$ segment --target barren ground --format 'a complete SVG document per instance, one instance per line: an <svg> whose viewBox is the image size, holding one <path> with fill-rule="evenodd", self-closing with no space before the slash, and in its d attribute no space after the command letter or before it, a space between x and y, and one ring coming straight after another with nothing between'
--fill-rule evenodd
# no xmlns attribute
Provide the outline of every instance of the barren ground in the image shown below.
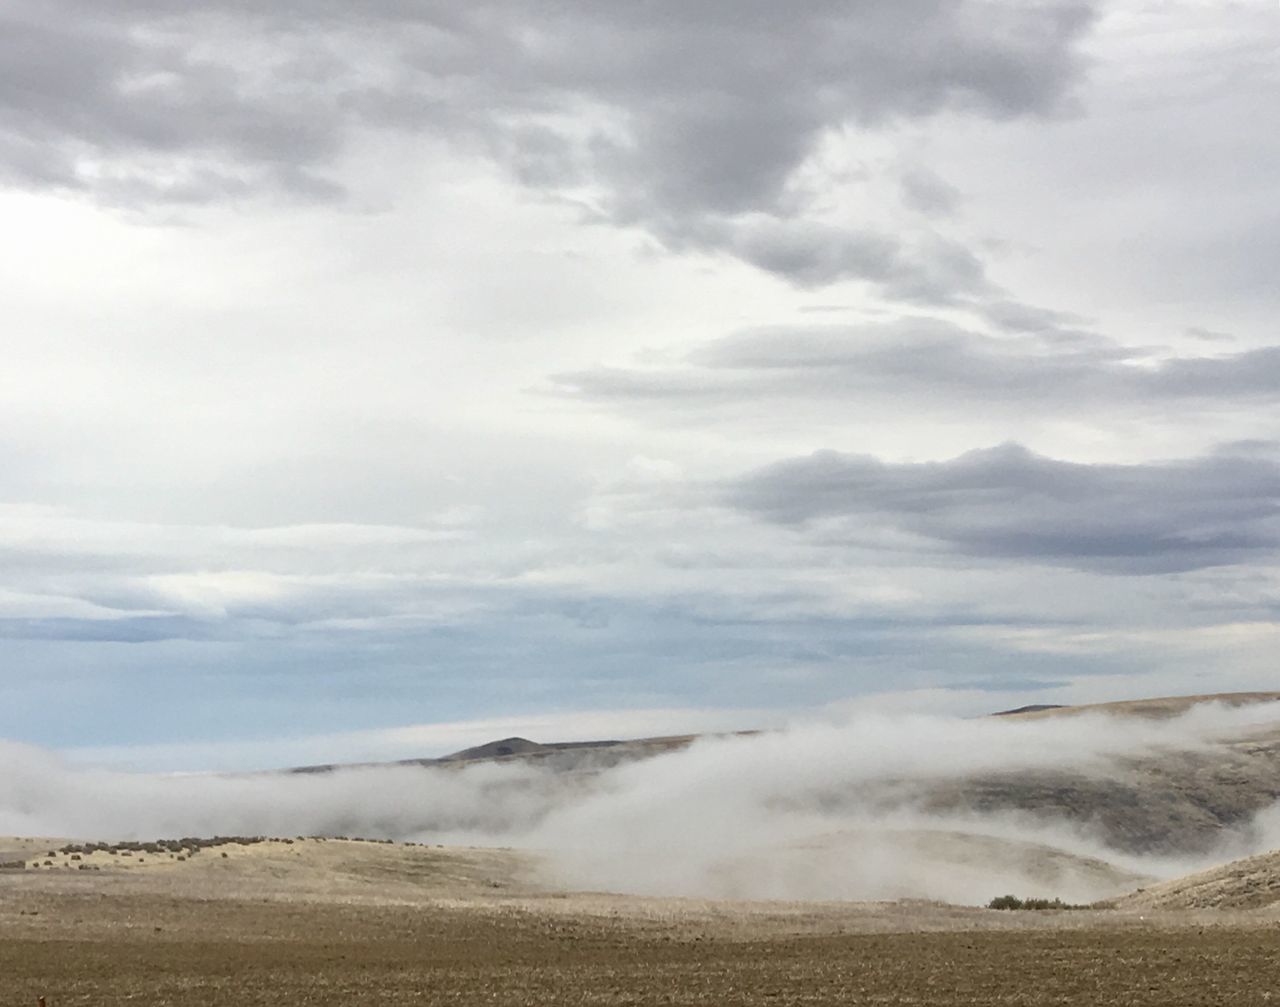
<svg viewBox="0 0 1280 1007"><path fill-rule="evenodd" d="M1273 912L1159 913L1124 911L1001 913L928 904L743 903L556 893L539 888L534 862L508 851L458 850L329 840L232 844L176 855L57 854L49 841L0 840L0 851L27 856L41 865L0 871L0 1003L80 1005L347 1004L360 999L385 1004L1107 1004L1261 1004L1280 994L1280 917Z"/></svg>

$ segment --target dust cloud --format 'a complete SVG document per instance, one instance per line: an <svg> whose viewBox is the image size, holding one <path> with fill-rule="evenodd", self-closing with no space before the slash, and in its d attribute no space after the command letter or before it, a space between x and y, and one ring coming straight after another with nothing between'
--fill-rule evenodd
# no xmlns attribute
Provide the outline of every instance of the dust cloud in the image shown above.
<svg viewBox="0 0 1280 1007"><path fill-rule="evenodd" d="M562 772L515 760L453 767L359 767L328 772L221 775L145 775L71 767L49 751L0 741L0 835L109 839L226 835L337 835L530 849L544 854L547 883L578 889L705 897L869 900L917 897L978 904L1006 891L1088 901L1280 843L1280 809L1267 809L1208 853L1180 854L1175 838L1158 857L1112 848L1092 822L962 807L938 810L937 795L974 778L1066 770L1105 781L1128 760L1192 751L1211 753L1222 740L1280 725L1280 702L1238 707L1203 704L1174 719L1156 720L1089 714L1041 719L855 715L839 722L813 722L762 735L703 738L686 749L605 769Z"/></svg>

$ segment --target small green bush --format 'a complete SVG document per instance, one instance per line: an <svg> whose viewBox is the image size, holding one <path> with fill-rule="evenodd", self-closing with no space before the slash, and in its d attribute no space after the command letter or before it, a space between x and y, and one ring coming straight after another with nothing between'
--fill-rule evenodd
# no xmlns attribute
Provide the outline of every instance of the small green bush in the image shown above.
<svg viewBox="0 0 1280 1007"><path fill-rule="evenodd" d="M1022 899L1012 895L1004 895L991 899L986 908L998 910L1076 910L1090 908L1085 905L1065 903L1059 898L1048 899L1042 898L1032 898Z"/></svg>

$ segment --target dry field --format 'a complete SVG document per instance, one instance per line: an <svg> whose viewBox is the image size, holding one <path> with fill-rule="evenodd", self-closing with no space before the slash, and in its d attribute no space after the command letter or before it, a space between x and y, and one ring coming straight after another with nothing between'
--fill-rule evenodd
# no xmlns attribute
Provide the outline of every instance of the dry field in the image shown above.
<svg viewBox="0 0 1280 1007"><path fill-rule="evenodd" d="M565 892L563 864L508 850L446 848L349 840L193 841L116 846L0 837L0 1007L45 999L49 1007L133 1005L544 1004L619 1005L954 1004L1207 1005L1280 1003L1280 851L1160 884L1106 862L1030 842L942 830L888 829L879 844L955 878L998 862L1045 887L1017 894L1070 894L1072 884L1124 894L1105 908L1078 911L1000 912L923 902L880 903L711 901ZM1208 745L1118 760L1103 773L1056 771L993 773L922 789L922 800L968 813L1031 811L1096 824L1116 847L1136 853L1203 846L1280 798L1280 730L1273 724L1218 738ZM876 847L849 829L747 854L722 866L754 879L780 877L779 890L830 898L830 886L808 891L796 878L838 878L838 867ZM457 755L453 762L529 759L560 771L586 773L683 745L687 738L550 747L512 738ZM1191 697L1013 715L1039 721L1090 711L1164 719L1205 698L1239 703L1275 700L1277 693L1226 697Z"/></svg>
<svg viewBox="0 0 1280 1007"><path fill-rule="evenodd" d="M0 839L0 851L29 857L40 866L0 871L0 1004L30 1004L43 994L51 1007L162 1004L177 1007L222 1004L716 1004L1263 1004L1280 997L1280 918L1268 913L1145 914L1120 910L1059 913L1001 913L924 904L723 903L554 893L538 887L535 863L507 852L312 840L212 847L190 854L127 856L107 851L56 855L50 843Z"/></svg>

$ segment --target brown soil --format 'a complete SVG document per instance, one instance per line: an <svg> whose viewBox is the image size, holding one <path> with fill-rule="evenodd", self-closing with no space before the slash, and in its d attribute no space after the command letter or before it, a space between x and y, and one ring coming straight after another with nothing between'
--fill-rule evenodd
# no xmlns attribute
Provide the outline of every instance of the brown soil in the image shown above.
<svg viewBox="0 0 1280 1007"><path fill-rule="evenodd" d="M1214 927L1096 926L882 933L799 933L784 925L745 938L724 921L656 922L622 913L615 917L503 907L412 907L237 901L198 903L154 897L123 897L114 901L63 895L26 903L17 912L36 913L0 923L0 1000L31 1005L42 994L51 1007L163 1004L181 1007L230 1004L525 1004L695 1004L720 1005L837 1004L1121 1004L1130 1005L1263 1004L1280 981L1280 935L1273 923Z"/></svg>
<svg viewBox="0 0 1280 1007"><path fill-rule="evenodd" d="M371 843L307 841L206 849L189 859L119 864L96 871L76 867L30 868L0 874L0 1002L33 1005L43 995L50 1007L109 1007L136 1003L191 1007L228 1004L565 1004L1073 1004L1176 1004L1264 1003L1280 981L1280 931L1273 917L1244 914L1142 915L1118 911L1024 913L975 910L929 904L733 903L545 892L528 880L528 860L505 851L436 849ZM32 852L42 843L4 839L6 850Z"/></svg>

